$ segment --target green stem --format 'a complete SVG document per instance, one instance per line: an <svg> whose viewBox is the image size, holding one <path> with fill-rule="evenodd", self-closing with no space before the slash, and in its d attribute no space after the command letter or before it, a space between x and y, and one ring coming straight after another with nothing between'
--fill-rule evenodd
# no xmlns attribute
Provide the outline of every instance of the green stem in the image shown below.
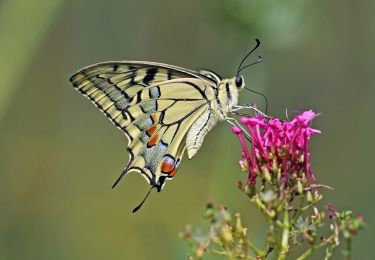
<svg viewBox="0 0 375 260"><path fill-rule="evenodd" d="M256 248L256 247L251 241L247 240L247 244L249 248L250 249L258 256L262 256L263 254L260 250Z"/></svg>
<svg viewBox="0 0 375 260"><path fill-rule="evenodd" d="M269 229L267 239L267 245L270 246L276 247L276 233L275 230L276 224L270 220L269 223ZM265 248L265 252L269 249L267 248L269 247ZM279 250L276 248L275 251Z"/></svg>
<svg viewBox="0 0 375 260"><path fill-rule="evenodd" d="M266 216L267 220L272 221L275 217L275 211L273 210L268 210L266 206L259 197L259 196L255 195L257 196L253 196L251 200L255 205L261 212L263 214Z"/></svg>
<svg viewBox="0 0 375 260"><path fill-rule="evenodd" d="M307 258L307 257L311 255L311 253L313 253L316 249L313 247L310 248L304 252L301 256L296 259L299 260L303 260Z"/></svg>
<svg viewBox="0 0 375 260"><path fill-rule="evenodd" d="M351 239L349 238L347 239L346 240L346 251L345 249L344 254L345 260L350 260L351 258Z"/></svg>
<svg viewBox="0 0 375 260"><path fill-rule="evenodd" d="M287 210L285 208L284 212L283 223L283 227L281 245L280 254L278 258L280 260L286 259L289 247L289 215Z"/></svg>
<svg viewBox="0 0 375 260"><path fill-rule="evenodd" d="M324 260L327 260L333 255L334 249L337 247L334 245L332 246L328 248L327 247L326 254Z"/></svg>
<svg viewBox="0 0 375 260"><path fill-rule="evenodd" d="M307 259L308 255L309 256L318 249L328 245L330 243L326 241L330 241L331 238L330 238L325 241L320 243L320 244L312 246L307 250L299 257L295 260L302 260ZM327 259L328 259L328 257L324 258Z"/></svg>
<svg viewBox="0 0 375 260"><path fill-rule="evenodd" d="M246 256L241 254L233 254L229 252L225 251L221 251L213 249L212 248L211 252L221 256L226 256L230 258L231 259L240 259L251 260L255 260L257 259L250 256Z"/></svg>

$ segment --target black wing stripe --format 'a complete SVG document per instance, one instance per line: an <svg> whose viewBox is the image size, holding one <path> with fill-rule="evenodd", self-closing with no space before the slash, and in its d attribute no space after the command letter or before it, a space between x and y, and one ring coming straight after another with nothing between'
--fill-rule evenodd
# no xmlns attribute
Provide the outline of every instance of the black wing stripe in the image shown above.
<svg viewBox="0 0 375 260"><path fill-rule="evenodd" d="M146 73L145 77L143 78L143 82L146 86L147 85L152 81L153 81L156 74L157 74L158 70L156 67L152 67L154 68L149 68Z"/></svg>
<svg viewBox="0 0 375 260"><path fill-rule="evenodd" d="M198 132L198 133L195 138L194 143L194 145L196 145L199 135L200 137L201 132L207 125L210 120L211 115L212 111L213 110L209 110L209 113L207 121L205 123Z"/></svg>
<svg viewBox="0 0 375 260"><path fill-rule="evenodd" d="M207 102L209 101L205 93L204 92L199 86L192 82L188 81L183 81L184 83L189 85L195 88Z"/></svg>
<svg viewBox="0 0 375 260"><path fill-rule="evenodd" d="M217 81L211 78L206 75L196 71L180 67L167 64L153 62L141 61L110 61L108 62L97 63L86 67L80 70L74 75L70 79L71 82L75 81L77 74L84 72L90 75L105 70L106 73L118 74L122 74L126 72L151 67L161 68L166 70L168 75L170 75L170 79L175 78L181 78L185 77L190 78L198 78L209 82L212 86L216 87L218 83ZM217 74L210 71L212 73L216 75L218 79L222 78Z"/></svg>

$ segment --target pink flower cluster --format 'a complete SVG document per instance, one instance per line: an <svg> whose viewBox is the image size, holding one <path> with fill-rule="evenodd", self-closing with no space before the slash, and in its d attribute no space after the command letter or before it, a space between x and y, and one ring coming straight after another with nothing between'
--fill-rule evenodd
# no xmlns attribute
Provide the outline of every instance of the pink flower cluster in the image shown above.
<svg viewBox="0 0 375 260"><path fill-rule="evenodd" d="M322 133L319 131L310 127L312 121L317 114L310 110L297 115L292 121L285 121L275 118L266 118L261 116L240 118L240 122L245 125L248 131L247 133L251 138L250 148L248 148L241 128L234 126L232 128L233 133L237 135L243 148L242 156L243 160L239 161L242 171L248 171L248 184L255 184L257 176L264 174L269 174L279 175L285 185L289 177L294 176L300 177L303 175L309 180L315 181L315 178L311 171L310 164L310 159L309 142L311 135Z"/></svg>

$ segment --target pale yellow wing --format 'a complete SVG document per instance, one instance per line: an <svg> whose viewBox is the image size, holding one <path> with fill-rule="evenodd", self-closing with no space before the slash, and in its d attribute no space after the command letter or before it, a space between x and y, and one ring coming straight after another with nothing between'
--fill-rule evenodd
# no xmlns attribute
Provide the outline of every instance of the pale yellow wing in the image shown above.
<svg viewBox="0 0 375 260"><path fill-rule="evenodd" d="M170 65L147 62L107 62L90 66L81 70L71 77L71 81L74 87L93 102L115 125L125 133L129 140L128 145L130 156L129 162L124 171L114 185L115 186L122 176L126 173L133 171L141 173L151 185L156 186L160 191L166 178L172 178L176 172L186 146L185 138L188 131L197 118L210 108L215 82L205 75L192 71ZM207 89L210 90L211 95L207 97Z"/></svg>

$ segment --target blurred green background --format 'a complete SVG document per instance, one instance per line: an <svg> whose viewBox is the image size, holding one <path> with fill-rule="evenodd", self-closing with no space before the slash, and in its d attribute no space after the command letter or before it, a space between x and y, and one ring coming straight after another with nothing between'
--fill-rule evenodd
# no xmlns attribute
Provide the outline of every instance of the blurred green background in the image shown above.
<svg viewBox="0 0 375 260"><path fill-rule="evenodd" d="M333 202L338 210L349 208L364 215L369 227L354 242L353 259L373 259L375 208L372 203L375 194L374 139L375 27L375 1L324 0L204 0L177 1L173 0L86 1L48 0L1 0L0 8L0 259L186 259L187 246L177 238L187 223L203 227L201 213L207 201L227 205L232 212L240 211L250 228L250 237L261 243L266 225L247 200L235 187L235 180L246 177L239 172L237 162L240 156L240 147L228 124L221 124L206 138L204 146L193 160L184 160L174 180L168 183L162 193L153 193L142 209L135 215L130 212L148 191L148 186L141 176L134 174L127 176L115 190L110 187L127 162L126 139L94 106L71 87L68 81L69 76L83 66L105 60L146 60L168 63L189 68L210 68L225 77L234 75L240 60L253 45L256 37L262 42L258 52L264 57L264 62L244 72L247 86L266 94L270 100L269 115L284 117L286 108L289 114L311 108L322 114L313 124L324 132L312 140L313 169L320 182L336 187L336 191L326 193L326 200ZM242 103L257 102L262 106L262 99L250 93L241 93Z"/></svg>

